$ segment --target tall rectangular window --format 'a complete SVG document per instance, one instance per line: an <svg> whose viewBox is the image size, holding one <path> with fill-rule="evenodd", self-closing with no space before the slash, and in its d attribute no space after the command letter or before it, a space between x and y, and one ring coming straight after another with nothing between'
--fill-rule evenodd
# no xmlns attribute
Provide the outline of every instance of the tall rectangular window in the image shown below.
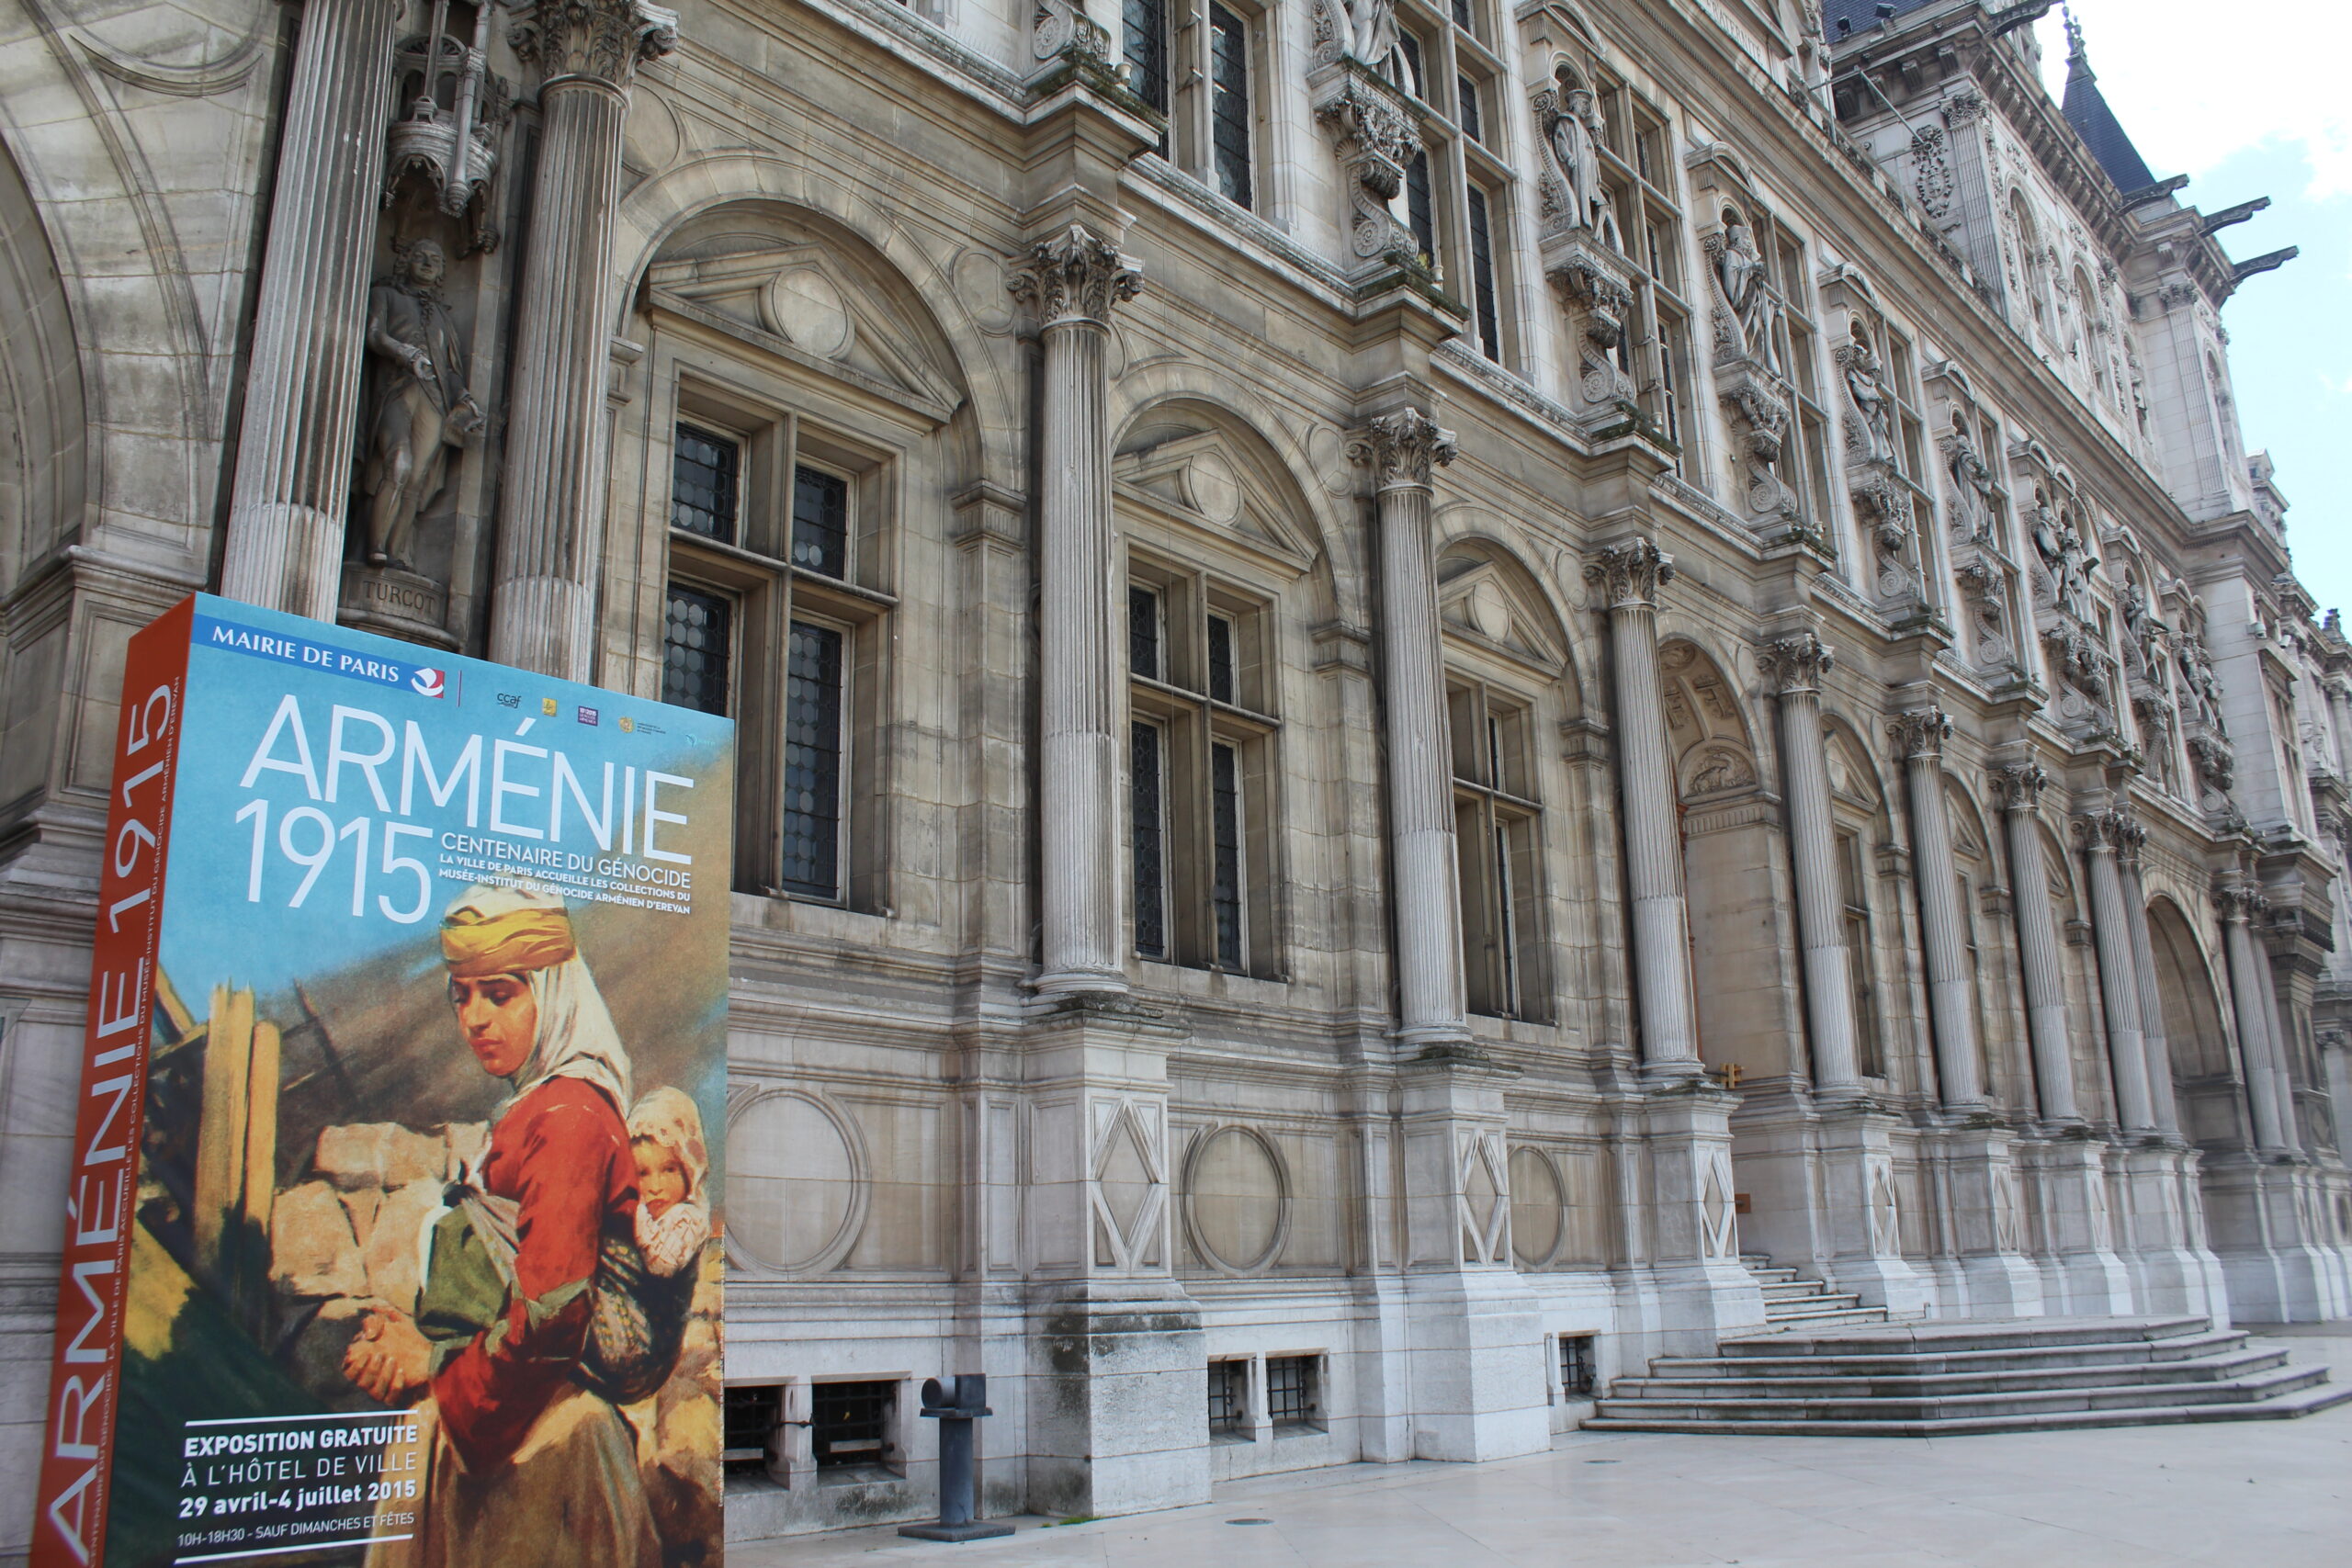
<svg viewBox="0 0 2352 1568"><path fill-rule="evenodd" d="M803 465L795 469L794 505L791 545L792 565L835 579L846 578L848 562L849 483L842 477Z"/></svg>
<svg viewBox="0 0 2352 1568"><path fill-rule="evenodd" d="M1209 7L1210 36L1211 133L1215 181L1218 193L1243 208L1252 207L1251 149L1252 111L1250 90L1250 38L1247 24L1237 15L1213 1Z"/></svg>
<svg viewBox="0 0 2352 1568"><path fill-rule="evenodd" d="M1486 192L1474 184L1467 190L1470 260L1473 276L1474 307L1479 346L1486 357L1499 363L1503 355L1497 301L1498 285L1491 243L1488 207Z"/></svg>
<svg viewBox="0 0 2352 1568"><path fill-rule="evenodd" d="M718 716L728 715L733 657L731 638L733 603L724 596L674 584L668 590L665 628L662 701Z"/></svg>
<svg viewBox="0 0 2352 1568"><path fill-rule="evenodd" d="M1542 1015L1546 999L1533 964L1539 919L1536 866L1540 807L1532 795L1529 715L1525 707L1476 680L1459 679L1447 693L1453 754L1454 793L1464 969L1472 1011L1493 1016L1531 1019Z"/></svg>
<svg viewBox="0 0 2352 1568"><path fill-rule="evenodd" d="M811 897L834 897L840 893L842 684L842 635L832 627L796 621L790 627L783 789L781 886L787 891Z"/></svg>
<svg viewBox="0 0 2352 1568"><path fill-rule="evenodd" d="M1242 876L1242 807L1239 756L1231 744L1211 744L1211 779L1213 857L1212 902L1217 964L1224 969L1238 970L1244 964L1244 919Z"/></svg>
<svg viewBox="0 0 2352 1568"><path fill-rule="evenodd" d="M1208 694L1213 701L1230 704L1236 701L1236 654L1234 626L1231 617L1212 614L1206 616L1208 671Z"/></svg>
<svg viewBox="0 0 2352 1568"><path fill-rule="evenodd" d="M741 446L732 438L682 422L674 430L671 525L730 545L736 541L740 502Z"/></svg>
<svg viewBox="0 0 2352 1568"><path fill-rule="evenodd" d="M1130 783L1131 844L1136 951L1143 956L1162 960L1168 956L1165 821L1164 748L1162 731L1155 725L1136 720L1131 723Z"/></svg>
<svg viewBox="0 0 2352 1568"><path fill-rule="evenodd" d="M1167 0L1122 0L1122 58L1128 67L1130 85L1142 101L1164 116L1170 109L1168 48L1169 31Z"/></svg>
<svg viewBox="0 0 2352 1568"><path fill-rule="evenodd" d="M1425 265L1434 265L1438 249L1435 224L1430 167L1427 151L1416 152L1407 167L1405 179L1408 222L1419 257Z"/></svg>
<svg viewBox="0 0 2352 1568"><path fill-rule="evenodd" d="M1862 844L1858 834L1838 834L1840 887L1844 900L1843 929L1848 953L1853 1023L1859 1071L1865 1077L1883 1077L1883 1032L1874 973L1871 913L1865 889Z"/></svg>
<svg viewBox="0 0 2352 1568"><path fill-rule="evenodd" d="M1128 628L1130 673L1156 681L1162 675L1161 637L1161 596L1148 588L1130 586L1128 592Z"/></svg>
<svg viewBox="0 0 2352 1568"><path fill-rule="evenodd" d="M1459 121L1464 133L1473 141L1483 143L1485 140L1481 102L1477 84L1468 74L1457 74L1456 85Z"/></svg>

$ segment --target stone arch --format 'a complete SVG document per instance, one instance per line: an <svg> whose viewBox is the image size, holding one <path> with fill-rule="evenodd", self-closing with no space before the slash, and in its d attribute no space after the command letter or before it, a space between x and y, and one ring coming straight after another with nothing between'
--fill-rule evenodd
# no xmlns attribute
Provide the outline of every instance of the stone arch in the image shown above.
<svg viewBox="0 0 2352 1568"><path fill-rule="evenodd" d="M1157 396L1131 403L1120 415L1113 442L1114 480L1148 493L1156 502L1211 530L1229 533L1250 547L1307 568L1320 597L1312 613L1319 620L1336 615L1339 604L1329 542L1338 530L1327 506L1317 506L1315 489L1300 481L1305 454L1269 432L1280 429L1258 411L1236 407L1229 387L1198 388L1155 377Z"/></svg>
<svg viewBox="0 0 2352 1568"><path fill-rule="evenodd" d="M1442 542L1436 565L1441 615L1446 632L1462 636L1559 682L1573 713L1581 709L1582 694L1577 680L1573 644L1559 609L1538 575L1493 530L1458 533Z"/></svg>
<svg viewBox="0 0 2352 1568"><path fill-rule="evenodd" d="M10 152L0 144L0 594L15 589L28 566L74 538L82 526L91 490L87 416L81 364L69 299L40 214Z"/></svg>
<svg viewBox="0 0 2352 1568"><path fill-rule="evenodd" d="M1671 758L1679 793L1687 807L1703 795L1716 795L1753 790L1762 778L1755 738L1738 687L1720 662L1693 638L1676 635L1660 642L1660 677ZM1703 778L1716 786L1702 793L1693 788Z"/></svg>
<svg viewBox="0 0 2352 1568"><path fill-rule="evenodd" d="M2160 996L2175 1099L2184 1135L2203 1146L2228 1142L2240 1133L2236 1112L2240 1100L2225 1011L2208 956L2192 923L2170 896L2159 894L2148 902L2148 931Z"/></svg>

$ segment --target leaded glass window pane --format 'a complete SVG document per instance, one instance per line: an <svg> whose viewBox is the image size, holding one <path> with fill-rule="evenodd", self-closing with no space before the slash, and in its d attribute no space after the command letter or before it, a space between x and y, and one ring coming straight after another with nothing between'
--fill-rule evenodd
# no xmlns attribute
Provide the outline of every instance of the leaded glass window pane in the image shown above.
<svg viewBox="0 0 2352 1568"><path fill-rule="evenodd" d="M727 714L730 686L732 602L723 597L674 584L668 592L664 630L663 701L718 716Z"/></svg>
<svg viewBox="0 0 2352 1568"><path fill-rule="evenodd" d="M734 440L682 422L674 428L673 466L670 522L675 527L730 545L736 541L741 486L741 445Z"/></svg>
<svg viewBox="0 0 2352 1568"><path fill-rule="evenodd" d="M1497 301L1497 278L1491 246L1487 199L1483 190L1473 185L1467 191L1475 311L1480 347L1486 357L1499 363L1502 356Z"/></svg>
<svg viewBox="0 0 2352 1568"><path fill-rule="evenodd" d="M1426 151L1416 152L1407 168L1406 184L1409 226L1420 258L1425 265L1433 265L1437 249L1434 224L1434 206L1430 162Z"/></svg>
<svg viewBox="0 0 2352 1568"><path fill-rule="evenodd" d="M1216 701L1228 703L1236 702L1236 671L1233 622L1226 617L1213 615L1207 617L1207 637L1209 672L1209 695Z"/></svg>
<svg viewBox="0 0 2352 1568"><path fill-rule="evenodd" d="M1155 680L1162 677L1160 608L1159 594L1148 589L1131 586L1128 591L1128 647L1131 673Z"/></svg>
<svg viewBox="0 0 2352 1568"><path fill-rule="evenodd" d="M1481 103L1476 85L1468 75L1457 75L1457 98L1462 129L1470 139L1484 143Z"/></svg>
<svg viewBox="0 0 2352 1568"><path fill-rule="evenodd" d="M1168 955L1165 886L1163 736L1158 726L1137 721L1132 723L1130 771L1133 875L1136 950L1142 956L1163 959Z"/></svg>
<svg viewBox="0 0 2352 1568"><path fill-rule="evenodd" d="M1252 206L1251 157L1251 115L1249 94L1249 38L1246 24L1224 6L1210 6L1212 102L1212 137L1216 179L1219 193L1244 209Z"/></svg>
<svg viewBox="0 0 2352 1568"><path fill-rule="evenodd" d="M845 578L849 518L849 487L847 479L818 469L801 467L796 468L791 559L795 566L830 577Z"/></svg>
<svg viewBox="0 0 2352 1568"><path fill-rule="evenodd" d="M830 899L840 895L842 736L843 634L833 628L797 621L791 626L788 650L780 883L786 892Z"/></svg>
<svg viewBox="0 0 2352 1568"><path fill-rule="evenodd" d="M1130 69L1130 82L1134 91L1146 104L1165 116L1170 108L1168 69L1168 22L1165 0L1123 0L1122 60Z"/></svg>
<svg viewBox="0 0 2352 1568"><path fill-rule="evenodd" d="M1218 966L1227 969L1240 970L1244 957L1241 874L1242 817L1238 749L1228 744L1212 746L1212 829L1214 863L1212 898Z"/></svg>

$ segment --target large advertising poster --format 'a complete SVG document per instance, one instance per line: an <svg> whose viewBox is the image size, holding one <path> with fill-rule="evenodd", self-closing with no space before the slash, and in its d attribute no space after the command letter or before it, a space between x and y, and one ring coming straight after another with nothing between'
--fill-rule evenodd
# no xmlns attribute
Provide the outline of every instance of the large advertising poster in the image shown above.
<svg viewBox="0 0 2352 1568"><path fill-rule="evenodd" d="M226 1562L393 1568L664 1568L721 1558L720 1288L732 729L728 721L197 595L132 639L123 689L34 1556L42 1568Z"/></svg>

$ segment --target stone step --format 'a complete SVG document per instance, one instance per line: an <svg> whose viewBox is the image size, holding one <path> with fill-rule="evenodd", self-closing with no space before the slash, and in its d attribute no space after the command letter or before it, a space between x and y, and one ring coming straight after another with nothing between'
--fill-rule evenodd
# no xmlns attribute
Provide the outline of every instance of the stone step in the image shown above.
<svg viewBox="0 0 2352 1568"><path fill-rule="evenodd" d="M1995 1321L1924 1321L1883 1325L1873 1330L1847 1335L1813 1332L1727 1337L1718 1347L1723 1355L1827 1356L1928 1354L2158 1340L2210 1331L2210 1322L2200 1315L2160 1318L2045 1318Z"/></svg>
<svg viewBox="0 0 2352 1568"><path fill-rule="evenodd" d="M1937 1353L1827 1356L1720 1355L1713 1358L1657 1358L1651 1362L1651 1375L1682 1378L1725 1376L1869 1378L2041 1371L2051 1372L2165 1365L2237 1350L2246 1345L2247 1336L2238 1331L2211 1331L2206 1334L2163 1341Z"/></svg>
<svg viewBox="0 0 2352 1568"><path fill-rule="evenodd" d="M2326 1382L2326 1368L2290 1366L2210 1383L2143 1385L2130 1384L2066 1389L2035 1389L1925 1397L1763 1398L1717 1392L1694 1399L1602 1399L1595 1415L1611 1419L1714 1420L1742 1425L1755 1421L1931 1421L2033 1415L2055 1411L2096 1411L2250 1403L2295 1393Z"/></svg>
<svg viewBox="0 0 2352 1568"><path fill-rule="evenodd" d="M1864 1310L1858 1296L1850 1292L1767 1303L1767 1317L1777 1323L1792 1325L1815 1322ZM1883 1308L1869 1308L1872 1322L1884 1322Z"/></svg>
<svg viewBox="0 0 2352 1568"><path fill-rule="evenodd" d="M1759 1288L1767 1302L1804 1298L1826 1293L1828 1288L1824 1282L1816 1280L1792 1280L1785 1281L1759 1281Z"/></svg>
<svg viewBox="0 0 2352 1568"><path fill-rule="evenodd" d="M2119 1386L2119 1369L2109 1365L2084 1368L1867 1376L1659 1376L1618 1379L1612 1386L1611 1397L1660 1400L1692 1400L1728 1396L1740 1398L1830 1400L1881 1397L1928 1398L2026 1391ZM2128 1368L2131 1387L2222 1382L2268 1371L2286 1363L2286 1352L2251 1349L2194 1360L2147 1364Z"/></svg>
<svg viewBox="0 0 2352 1568"><path fill-rule="evenodd" d="M2049 1411L2030 1415L1986 1416L1926 1420L1825 1420L1817 1419L1726 1421L1717 1419L1590 1418L1582 1423L1585 1429L1700 1435L1926 1438L2183 1423L2295 1418L2352 1401L2352 1385L2320 1384L2268 1398L2225 1404L2183 1404L2132 1408Z"/></svg>
<svg viewBox="0 0 2352 1568"><path fill-rule="evenodd" d="M1799 1271L1792 1268L1765 1267L1761 1268L1750 1268L1747 1271L1760 1283L1780 1283L1797 1280Z"/></svg>

